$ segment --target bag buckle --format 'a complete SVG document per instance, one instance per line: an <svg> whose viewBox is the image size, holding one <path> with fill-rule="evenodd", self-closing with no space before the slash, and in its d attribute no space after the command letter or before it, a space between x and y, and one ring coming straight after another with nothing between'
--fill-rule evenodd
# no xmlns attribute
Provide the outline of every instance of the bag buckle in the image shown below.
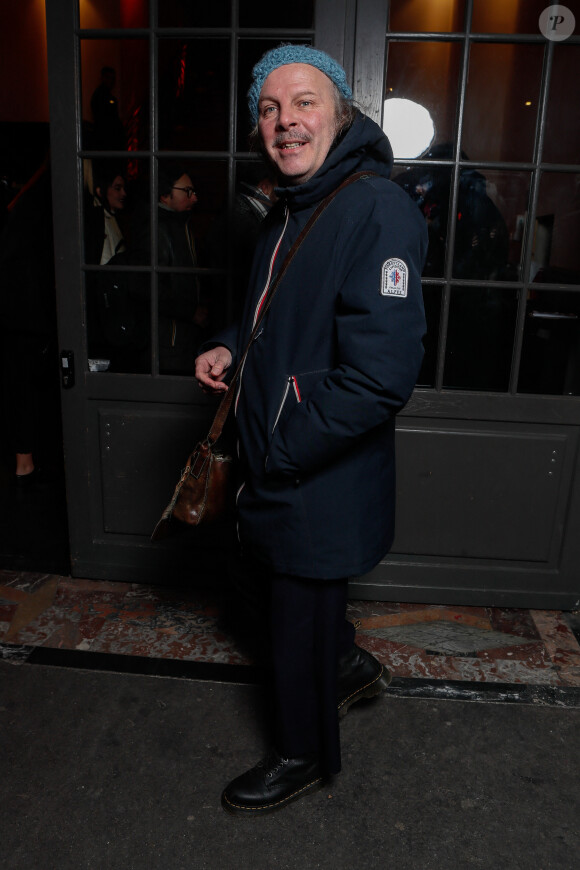
<svg viewBox="0 0 580 870"><path fill-rule="evenodd" d="M211 455L211 449L208 442L203 442L196 451L194 460L191 465L189 471L189 475L197 479L199 478L202 473L207 462Z"/></svg>

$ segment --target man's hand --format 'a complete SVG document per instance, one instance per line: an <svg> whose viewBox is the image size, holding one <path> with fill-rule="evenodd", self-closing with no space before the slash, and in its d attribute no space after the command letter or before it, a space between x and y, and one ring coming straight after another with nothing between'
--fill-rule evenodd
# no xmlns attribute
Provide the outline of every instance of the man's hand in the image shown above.
<svg viewBox="0 0 580 870"><path fill-rule="evenodd" d="M201 389L207 393L214 394L226 391L228 388L222 379L232 362L232 355L228 348L222 346L218 346L202 354L196 359L195 366L195 376Z"/></svg>

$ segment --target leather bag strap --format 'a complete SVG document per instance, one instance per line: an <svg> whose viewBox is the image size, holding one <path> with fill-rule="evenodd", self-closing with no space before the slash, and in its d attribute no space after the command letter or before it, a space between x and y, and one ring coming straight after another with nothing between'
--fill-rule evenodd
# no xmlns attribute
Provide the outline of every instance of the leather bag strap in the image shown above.
<svg viewBox="0 0 580 870"><path fill-rule="evenodd" d="M302 243L329 204L343 188L361 179L379 174L371 171L361 171L348 177L319 204L300 233L286 256L274 281L271 285L265 302L250 336L249 340L228 387L227 391L221 401L206 440L213 445L220 436L232 403L234 394L234 388L242 370L248 353L260 326L272 302L277 289Z"/></svg>

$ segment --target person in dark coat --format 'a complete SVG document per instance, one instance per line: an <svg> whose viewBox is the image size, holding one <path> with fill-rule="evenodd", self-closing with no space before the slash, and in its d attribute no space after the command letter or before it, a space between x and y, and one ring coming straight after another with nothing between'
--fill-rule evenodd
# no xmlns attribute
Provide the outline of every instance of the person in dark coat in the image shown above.
<svg viewBox="0 0 580 870"><path fill-rule="evenodd" d="M376 695L387 685L389 674L375 658L354 643L354 627L345 619L348 577L370 571L386 554L393 540L395 495L394 419L410 396L422 361L425 326L420 277L427 246L427 233L421 213L404 191L389 181L393 154L386 136L373 121L354 109L344 71L331 57L308 46L285 45L268 52L254 68L249 102L263 150L278 172L277 202L264 222L254 261L247 302L240 325L222 332L197 359L196 376L202 388L217 394L227 389L227 373L240 356L272 280L290 248L318 204L349 176L362 170L366 175L339 192L310 232L276 291L276 295L245 362L235 401L242 477L238 498L239 531L242 548L268 577L271 594L271 640L276 714L272 749L262 762L229 784L222 795L222 806L230 813L262 815L314 790L341 767L338 719L358 699Z"/></svg>
<svg viewBox="0 0 580 870"><path fill-rule="evenodd" d="M124 208L127 196L123 166L109 161L93 163L93 175L94 193L87 192L85 196L84 211L84 258L86 263L102 265L106 264L115 256L125 250L125 241L117 218Z"/></svg>
<svg viewBox="0 0 580 870"><path fill-rule="evenodd" d="M206 329L209 316L209 306L202 292L198 276L191 273L160 272L158 280L159 346L159 364L161 374L193 374L195 355L207 335ZM163 161L159 165L157 214L158 224L158 266L192 268L197 266L196 246L190 223L191 212L198 201L190 175L184 166L173 161ZM149 208L144 206L135 211L126 261L134 265L149 264L151 259Z"/></svg>
<svg viewBox="0 0 580 870"><path fill-rule="evenodd" d="M0 336L2 371L2 400L4 429L8 434L9 445L15 457L15 481L20 486L29 485L38 479L37 456L47 435L42 430L48 424L43 414L43 399L52 388L56 373L56 311L50 166L48 156L39 170L9 205L7 218L0 240L0 272L2 279L0 294Z"/></svg>
<svg viewBox="0 0 580 870"><path fill-rule="evenodd" d="M101 81L91 96L91 110L94 124L93 133L94 141L91 145L98 150L125 150L127 146L127 139L123 124L119 115L118 101L113 92L116 81L116 73L112 67L104 66L101 70Z"/></svg>

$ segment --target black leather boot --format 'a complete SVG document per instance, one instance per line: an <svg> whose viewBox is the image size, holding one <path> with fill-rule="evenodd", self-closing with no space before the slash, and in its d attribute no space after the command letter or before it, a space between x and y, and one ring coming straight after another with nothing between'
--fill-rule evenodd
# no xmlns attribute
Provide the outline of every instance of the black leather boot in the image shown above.
<svg viewBox="0 0 580 870"><path fill-rule="evenodd" d="M338 707L339 717L344 717L351 705L364 698L371 698L381 693L389 684L392 678L388 670L370 653L357 645L353 645L352 649L340 658L338 668Z"/></svg>
<svg viewBox="0 0 580 870"><path fill-rule="evenodd" d="M273 812L309 793L321 787L323 780L316 755L310 755L293 758L284 758L273 748L266 757L253 768L235 779L228 785L222 794L222 806L228 813L258 816Z"/></svg>

